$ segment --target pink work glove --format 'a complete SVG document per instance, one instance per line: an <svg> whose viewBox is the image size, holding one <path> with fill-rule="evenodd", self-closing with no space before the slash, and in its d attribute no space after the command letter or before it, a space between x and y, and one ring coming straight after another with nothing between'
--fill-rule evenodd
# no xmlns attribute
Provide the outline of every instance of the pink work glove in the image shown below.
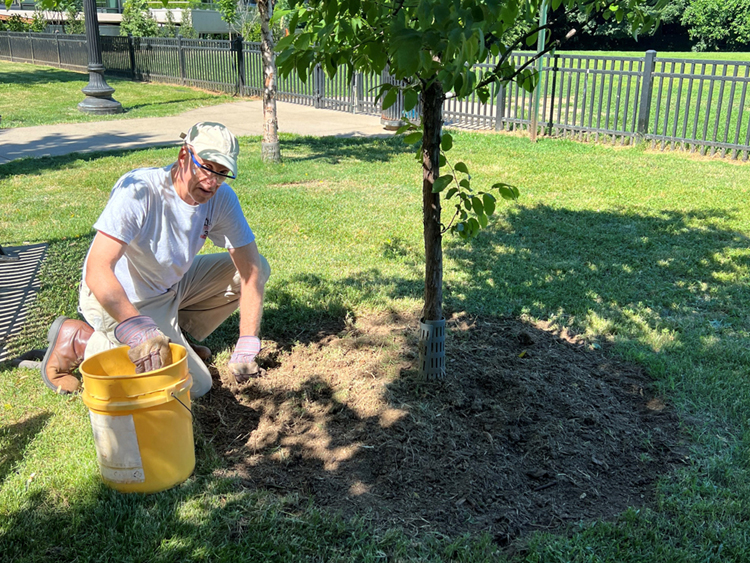
<svg viewBox="0 0 750 563"><path fill-rule="evenodd" d="M128 319L118 324L114 331L116 339L129 346L128 356L136 367L136 373L142 373L158 369L172 363L172 358L170 346L170 339L161 332L154 321L148 316L140 315Z"/></svg>
<svg viewBox="0 0 750 563"><path fill-rule="evenodd" d="M257 365L255 359L261 348L261 342L259 338L254 336L242 336L238 340L233 353L230 358L228 365L230 373L233 375L237 383L246 383L250 378L260 377L265 375L265 371Z"/></svg>

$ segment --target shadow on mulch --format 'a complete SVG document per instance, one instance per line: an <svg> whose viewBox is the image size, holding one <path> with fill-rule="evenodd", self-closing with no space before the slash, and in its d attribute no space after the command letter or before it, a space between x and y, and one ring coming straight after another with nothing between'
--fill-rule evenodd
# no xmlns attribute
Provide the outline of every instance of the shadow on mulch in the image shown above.
<svg viewBox="0 0 750 563"><path fill-rule="evenodd" d="M214 382L214 391L196 405L201 430L228 462L227 474L240 477L245 486L311 496L317 506L367 518L377 527L399 527L413 533L436 531L452 536L466 532L490 534L504 547L534 530L560 531L573 522L615 517L629 507L649 505L654 499L656 481L687 458L675 413L653 391L649 376L639 367L612 359L600 350L593 350L573 336L516 320L459 315L449 319L446 344L448 377L439 383L416 380L417 348L416 316L385 315L358 319L336 334L298 345L265 341L261 361L268 369L267 377L239 387L223 372Z"/></svg>

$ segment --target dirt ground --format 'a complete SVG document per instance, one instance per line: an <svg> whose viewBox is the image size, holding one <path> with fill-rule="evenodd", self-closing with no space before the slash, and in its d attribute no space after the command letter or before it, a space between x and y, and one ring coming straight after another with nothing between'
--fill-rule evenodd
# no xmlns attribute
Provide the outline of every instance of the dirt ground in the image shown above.
<svg viewBox="0 0 750 563"><path fill-rule="evenodd" d="M687 459L676 416L660 397L654 395L650 379L641 368L618 361L569 334L511 319L454 315L447 322L447 378L441 382L428 382L417 379L417 317L384 314L333 325L300 342L265 342L260 362L267 370L267 376L239 386L225 373L217 374L212 392L197 405L198 420L207 438L224 454L230 465L229 473L241 477L243 485L312 497L319 507L366 518L377 527L398 527L415 534L429 529L450 535L489 532L500 546L509 546L533 530L563 531L568 525L597 518L612 518L630 506L645 506L653 501L656 480Z"/></svg>

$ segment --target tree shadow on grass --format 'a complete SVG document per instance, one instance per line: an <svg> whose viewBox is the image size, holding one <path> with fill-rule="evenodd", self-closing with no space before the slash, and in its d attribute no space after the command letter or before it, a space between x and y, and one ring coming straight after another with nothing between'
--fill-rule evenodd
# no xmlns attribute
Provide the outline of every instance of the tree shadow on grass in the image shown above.
<svg viewBox="0 0 750 563"><path fill-rule="evenodd" d="M389 298L405 298L419 296L423 290L422 280L390 277L375 268L338 279L329 279L314 273L296 275L278 285L273 279L266 288L262 326L262 338L266 341L273 341L278 349L288 350L296 344L310 344L339 333L356 318L351 302L376 302L379 296L385 295ZM239 330L239 316L236 312L202 343L213 350L230 349L235 344Z"/></svg>
<svg viewBox="0 0 750 563"><path fill-rule="evenodd" d="M286 161L307 161L318 160L331 164L337 164L343 160L357 160L365 162L388 162L397 156L414 151L399 138L393 136L372 138L327 136L327 137L302 137L281 140L281 146L282 158Z"/></svg>
<svg viewBox="0 0 750 563"><path fill-rule="evenodd" d="M0 547L5 561L84 561L95 562L128 561L184 562L193 561L293 561L377 560L385 553L393 553L395 544L409 545L408 540L396 533L377 540L361 525L346 523L340 518L314 510L306 500L294 495L280 497L264 492L239 491L234 480L198 477L168 491L151 495L117 493L101 485L71 503L61 503L56 492L40 491L30 494L21 509L0 518Z"/></svg>
<svg viewBox="0 0 750 563"><path fill-rule="evenodd" d="M153 101L148 103L134 104L128 104L124 109L124 113L128 113L140 108L161 106L182 105L188 102L199 102L203 100L213 100L217 96L211 95L204 95L206 96L192 97L186 100ZM231 103L231 100L226 100L225 103Z"/></svg>
<svg viewBox="0 0 750 563"><path fill-rule="evenodd" d="M627 211L568 210L542 205L510 209L499 226L486 231L470 244L447 244L446 255L456 263L459 270L472 273L460 282L447 282L447 300L457 309L514 316L525 313L588 333L601 344L611 340L626 357L642 360L647 358L652 375L662 378L671 371L674 378L674 362L692 355L692 361L704 367L738 365L750 370L750 360L744 335L750 330L750 324L744 312L750 299L750 288L744 281L750 268L749 238L723 226L732 216L724 210L693 212L662 211L649 216ZM739 393L732 402L734 414L739 417L750 407L750 390L731 391L731 384L707 373L712 385L726 393ZM722 350L732 358L722 358Z"/></svg>
<svg viewBox="0 0 750 563"><path fill-rule="evenodd" d="M129 156L140 151L145 151L162 148L169 148L171 144L160 142L152 145L129 149L119 149L84 152L74 152L56 156L32 157L24 157L0 165L0 179L6 178L18 175L35 176L47 171L63 170L78 162L93 162L105 158L117 158ZM69 146L71 150L85 150L88 145L86 140L62 138L58 136L51 136L41 143L48 143L55 146ZM142 137L134 135L118 138L123 142L140 142ZM102 143L112 138L107 132L101 135ZM131 168L123 168L122 173L128 172ZM114 186L105 186L108 191ZM174 145L175 157L178 149Z"/></svg>
<svg viewBox="0 0 750 563"><path fill-rule="evenodd" d="M32 70L29 66L29 70L5 72L0 72L4 82L17 85L25 85L31 87L37 84L42 84L74 82L88 82L88 76L84 73L55 69L36 69Z"/></svg>
<svg viewBox="0 0 750 563"><path fill-rule="evenodd" d="M14 424L0 426L0 442L3 446L0 450L0 487L11 472L16 464L23 459L26 447L31 443L37 434L42 431L51 415L50 413L41 413Z"/></svg>

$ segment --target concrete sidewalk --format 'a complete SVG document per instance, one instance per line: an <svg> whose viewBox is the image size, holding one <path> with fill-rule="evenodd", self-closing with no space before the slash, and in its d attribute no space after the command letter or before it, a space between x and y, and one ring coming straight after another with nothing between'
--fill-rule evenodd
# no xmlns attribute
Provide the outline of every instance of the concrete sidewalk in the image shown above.
<svg viewBox="0 0 750 563"><path fill-rule="evenodd" d="M263 118L261 100L251 100L195 109L176 116L153 118L129 119L18 128L0 130L0 164L27 157L55 156L77 152L103 151L140 148L154 146L176 145L181 142L179 135L197 121L217 121L225 124L237 136L262 136ZM386 131L380 123L379 117L320 109L289 103L277 102L279 132L316 136L360 137L367 136L389 136L394 133Z"/></svg>

